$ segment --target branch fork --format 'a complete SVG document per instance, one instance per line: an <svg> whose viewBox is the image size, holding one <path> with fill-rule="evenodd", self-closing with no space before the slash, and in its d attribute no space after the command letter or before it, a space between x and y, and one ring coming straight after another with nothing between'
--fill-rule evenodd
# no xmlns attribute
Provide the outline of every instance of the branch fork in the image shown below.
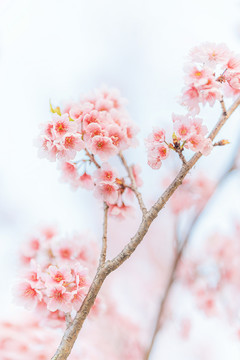
<svg viewBox="0 0 240 360"><path fill-rule="evenodd" d="M87 294L81 306L71 324L67 327L60 344L52 360L66 360L70 353L85 320L98 294L105 279L111 272L115 270L132 255L136 248L141 242L148 231L149 227L172 195L181 184L185 177L203 155L199 151L189 161L185 161L176 177L148 212L143 201L141 193L138 191L131 167L129 167L122 153L120 151L119 156L128 174L131 181L131 186L137 198L142 214L142 220L136 233L118 255L114 259L106 261L107 241L107 214L108 208L104 203L104 215L103 228L102 249L98 268L95 276ZM233 104L228 111L224 110L222 101L223 114L211 132L209 138L213 141L214 139L228 119L240 104L240 96ZM162 300L162 305L165 302L174 279L175 270L183 252L185 247L184 243L178 252L173 266L173 270L170 275L170 280L166 291L167 295ZM164 312L160 307L160 313ZM147 355L144 359L148 359Z"/></svg>

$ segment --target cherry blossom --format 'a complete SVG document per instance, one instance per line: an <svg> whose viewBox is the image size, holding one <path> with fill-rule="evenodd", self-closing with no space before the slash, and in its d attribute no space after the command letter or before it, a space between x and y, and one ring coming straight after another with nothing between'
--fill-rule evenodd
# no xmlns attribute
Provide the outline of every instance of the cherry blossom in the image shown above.
<svg viewBox="0 0 240 360"><path fill-rule="evenodd" d="M203 120L195 117L191 117L189 114L185 115L179 115L173 114L172 116L173 126L172 143L166 141L166 135L164 129L155 128L145 141L148 157L148 165L154 169L158 169L162 166L162 161L168 157L170 149L175 151L179 154L183 153L184 148L189 149L195 152L200 152L205 156L209 155L213 147L211 140L205 136L208 134L207 126L203 125Z"/></svg>

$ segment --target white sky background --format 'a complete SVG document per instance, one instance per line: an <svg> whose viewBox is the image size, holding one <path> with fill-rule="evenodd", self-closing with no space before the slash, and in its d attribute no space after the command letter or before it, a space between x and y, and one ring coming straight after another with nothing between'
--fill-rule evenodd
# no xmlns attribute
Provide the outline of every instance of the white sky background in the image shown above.
<svg viewBox="0 0 240 360"><path fill-rule="evenodd" d="M10 298L10 287L15 269L15 255L18 245L27 233L40 224L59 224L62 230L70 232L88 228L95 230L99 227L100 221L89 216L91 207L97 205L89 194L83 191L72 192L68 186L59 182L59 173L53 163L38 158L32 142L38 133L38 125L49 118L49 98L56 105L69 100L77 100L81 94L105 83L111 86L118 87L129 102L128 108L132 117L143 129L139 138L143 139L153 125L170 121L172 112L183 111L177 103L176 99L183 85L183 63L190 48L203 41L224 42L233 50L240 53L240 2L235 0L180 0L156 1L124 0L118 1L108 0L43 0L39 1L29 0L0 0L0 100L1 106L0 149L0 280L6 288L0 313L6 313L6 306ZM240 210L237 203L233 204L233 193L237 191L239 184L234 180L230 191L224 197L225 211L218 206L203 227L207 229L221 222L223 227L228 228L225 218ZM222 165L230 154L223 149L218 149L222 156L221 161L214 155L205 164L212 175L222 170ZM233 116L230 124L226 126L225 134L233 141L239 128L238 115ZM146 192L150 195L149 187L155 191L157 174L145 167ZM206 113L210 128L221 111L216 105L216 109ZM239 355L230 344L228 349L229 359L238 359ZM146 161L144 150L138 150L138 154ZM226 359L225 355L218 354L217 360ZM184 360L193 359L184 353ZM168 356L164 360L176 358Z"/></svg>

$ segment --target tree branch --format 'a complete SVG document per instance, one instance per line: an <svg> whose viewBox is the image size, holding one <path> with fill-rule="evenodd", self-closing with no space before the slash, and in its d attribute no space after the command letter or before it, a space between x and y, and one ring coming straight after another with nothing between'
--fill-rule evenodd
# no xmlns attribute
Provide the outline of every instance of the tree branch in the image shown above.
<svg viewBox="0 0 240 360"><path fill-rule="evenodd" d="M222 97L220 101L221 106L222 108L222 112L225 117L227 113L227 112L225 104L223 97Z"/></svg>
<svg viewBox="0 0 240 360"><path fill-rule="evenodd" d="M97 273L84 300L71 325L66 329L61 342L55 354L52 358L52 360L66 360L68 357L76 340L84 322L90 310L105 279L111 272L115 270L125 261L129 258L143 239L153 221L157 216L159 212L165 205L168 200L175 191L181 184L186 175L201 157L203 155L199 152L194 155L186 164L183 164L181 170L173 181L158 200L152 207L143 217L141 223L137 232L130 241L118 255L112 261L107 261ZM213 140L227 120L234 111L240 105L240 96L230 108L226 115L222 115L220 119L208 137ZM133 175L130 169L129 175L132 181ZM138 196L138 201L142 200Z"/></svg>
<svg viewBox="0 0 240 360"><path fill-rule="evenodd" d="M104 201L104 213L103 228L102 245L101 255L100 256L99 266L98 270L99 269L104 265L106 261L107 243L107 228L108 212L109 206Z"/></svg>
<svg viewBox="0 0 240 360"><path fill-rule="evenodd" d="M71 314L70 313L66 313L65 316L66 325L67 327L71 324L72 320Z"/></svg>
<svg viewBox="0 0 240 360"><path fill-rule="evenodd" d="M98 169L99 168L101 167L95 159L94 155L89 152L87 148L85 148L86 154L95 165Z"/></svg>
<svg viewBox="0 0 240 360"><path fill-rule="evenodd" d="M144 217L146 215L147 211L146 207L143 201L141 193L139 192L137 188L135 179L131 167L129 167L124 156L123 156L122 152L119 152L119 158L121 159L122 163L126 170L130 179L131 183L131 187L136 196L141 210Z"/></svg>

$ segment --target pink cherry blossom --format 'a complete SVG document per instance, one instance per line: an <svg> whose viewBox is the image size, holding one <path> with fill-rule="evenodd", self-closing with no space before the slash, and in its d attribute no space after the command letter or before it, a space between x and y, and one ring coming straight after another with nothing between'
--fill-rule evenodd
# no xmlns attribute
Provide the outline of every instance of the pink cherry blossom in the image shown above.
<svg viewBox="0 0 240 360"><path fill-rule="evenodd" d="M113 144L110 138L109 138L105 136L94 136L92 140L91 147L91 151L92 151L94 155L98 155L102 161L104 161L108 160L111 156L117 153L117 149Z"/></svg>
<svg viewBox="0 0 240 360"><path fill-rule="evenodd" d="M87 127L85 131L85 137L84 135L85 140L89 140L88 141L95 136L103 136L105 131L102 128L99 124L95 123L90 123ZM91 145L91 142L90 143Z"/></svg>
<svg viewBox="0 0 240 360"><path fill-rule="evenodd" d="M75 282L78 289L83 288L81 289L85 289L89 286L88 271L88 270L78 263L76 264L75 264L73 268L73 272L75 277Z"/></svg>
<svg viewBox="0 0 240 360"><path fill-rule="evenodd" d="M48 297L47 308L48 310L53 312L57 310L58 310L62 311L66 313L71 312L72 308L71 302L73 295L67 291L65 287L61 285L55 285L55 286L48 289L47 292Z"/></svg>
<svg viewBox="0 0 240 360"><path fill-rule="evenodd" d="M194 115L198 114L200 112L200 108L199 104L201 100L199 91L198 90L194 85L189 86L184 88L182 96L180 100L181 104L187 107L188 110Z"/></svg>
<svg viewBox="0 0 240 360"><path fill-rule="evenodd" d="M92 110L83 117L83 124L85 131L87 127L91 124L96 124L100 123L100 120L101 116L97 110Z"/></svg>
<svg viewBox="0 0 240 360"><path fill-rule="evenodd" d="M72 278L71 272L68 270L70 269L65 266L66 267L49 266L47 274L45 280L45 286L48 287L58 285L62 285L71 282Z"/></svg>
<svg viewBox="0 0 240 360"><path fill-rule="evenodd" d="M93 107L93 103L92 105L90 102L86 102L82 104L76 104L71 107L70 106L69 114L71 118L72 119L78 121L76 122L81 122L86 114L87 114L92 111Z"/></svg>
<svg viewBox="0 0 240 360"><path fill-rule="evenodd" d="M174 124L173 128L177 137L183 141L187 140L191 135L193 132L193 127L191 121L190 121L188 116L177 116L179 117L173 116L173 120Z"/></svg>
<svg viewBox="0 0 240 360"><path fill-rule="evenodd" d="M67 149L72 150L79 151L83 149L84 149L85 145L82 139L80 134L66 134L66 135L64 138L64 147Z"/></svg>
<svg viewBox="0 0 240 360"><path fill-rule="evenodd" d="M19 282L15 287L14 290L14 294L16 297L18 302L24 306L28 309L34 309L37 305L38 301L42 300L42 295L40 291L34 286L32 280L31 282L26 280L26 281Z"/></svg>
<svg viewBox="0 0 240 360"><path fill-rule="evenodd" d="M54 130L52 130L57 137L60 137L66 134L67 133L74 133L76 130L76 124L74 121L70 121L69 118L68 114L64 114L61 116L55 113L52 117L53 121L52 120L53 129Z"/></svg>
<svg viewBox="0 0 240 360"><path fill-rule="evenodd" d="M185 79L185 83L194 86L201 86L207 83L208 81L208 79L211 75L212 74L211 69L210 69L206 67L201 67L194 65L190 64L186 64L184 68L184 70L186 73Z"/></svg>
<svg viewBox="0 0 240 360"><path fill-rule="evenodd" d="M123 131L118 125L114 124L109 126L106 129L108 133L109 138L110 137L113 144L115 146L120 149L124 149L126 146L127 138Z"/></svg>
<svg viewBox="0 0 240 360"><path fill-rule="evenodd" d="M106 203L112 204L116 203L116 202L118 198L118 185L114 183L112 183L105 181L101 181L101 182L97 184L94 191L94 195L98 198L102 199L102 200L108 202Z"/></svg>
<svg viewBox="0 0 240 360"><path fill-rule="evenodd" d="M102 162L101 168L95 171L94 176L97 182L104 181L109 182L113 182L116 180L117 174L116 170L111 167L108 163L104 162L103 164Z"/></svg>
<svg viewBox="0 0 240 360"><path fill-rule="evenodd" d="M71 303L74 310L77 311L79 310L81 306L83 301L86 294L86 292L82 290L84 289L75 288L77 289L72 292L72 296Z"/></svg>
<svg viewBox="0 0 240 360"><path fill-rule="evenodd" d="M196 47L192 49L190 53L190 57L193 62L203 63L208 65L209 66L214 68L217 64L221 64L226 62L230 55L230 51L229 50L225 44L218 44L207 42L201 45Z"/></svg>

